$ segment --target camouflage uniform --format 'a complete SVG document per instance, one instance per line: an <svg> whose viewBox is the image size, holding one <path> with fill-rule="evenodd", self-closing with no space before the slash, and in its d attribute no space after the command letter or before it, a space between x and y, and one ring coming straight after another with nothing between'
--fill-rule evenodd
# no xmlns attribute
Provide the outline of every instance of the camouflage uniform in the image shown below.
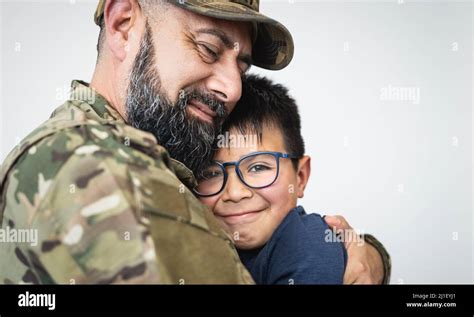
<svg viewBox="0 0 474 317"><path fill-rule="evenodd" d="M0 243L0 283L249 283L254 282L240 261L231 239L219 226L212 213L197 200L189 189L195 182L193 175L183 164L170 158L166 150L156 143L156 139L150 134L127 125L117 111L110 106L106 100L82 82L74 81L71 99L55 110L50 118L28 136L9 154L0 171L1 190L0 219L3 229L36 229L38 234L38 243L35 247L30 243Z"/></svg>

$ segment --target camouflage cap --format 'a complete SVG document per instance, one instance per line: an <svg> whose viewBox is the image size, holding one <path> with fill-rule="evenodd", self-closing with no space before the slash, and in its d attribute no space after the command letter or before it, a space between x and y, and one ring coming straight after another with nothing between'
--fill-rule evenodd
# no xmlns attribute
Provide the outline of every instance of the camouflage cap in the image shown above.
<svg viewBox="0 0 474 317"><path fill-rule="evenodd" d="M234 21L252 22L256 28L256 37L253 46L252 54L253 64L259 67L271 70L280 70L287 66L293 58L294 50L294 46L292 36L285 26L278 22L264 15L259 12L259 4L260 0L171 0L170 3L195 13L210 17L227 20ZM106 0L99 0L96 12L94 18L96 24L99 25L103 14Z"/></svg>

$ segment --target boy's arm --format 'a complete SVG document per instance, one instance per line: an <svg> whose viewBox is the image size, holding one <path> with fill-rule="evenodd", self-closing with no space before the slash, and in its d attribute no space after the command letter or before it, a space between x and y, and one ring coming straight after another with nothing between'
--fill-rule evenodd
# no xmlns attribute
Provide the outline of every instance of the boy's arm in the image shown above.
<svg viewBox="0 0 474 317"><path fill-rule="evenodd" d="M389 254L380 242L376 238L369 234L361 235L365 243L361 244L356 241L345 242L348 255L348 262L344 278L344 284L388 284L390 280L391 270L391 260ZM325 216L324 219L330 227L335 227L336 230L353 230L343 216Z"/></svg>

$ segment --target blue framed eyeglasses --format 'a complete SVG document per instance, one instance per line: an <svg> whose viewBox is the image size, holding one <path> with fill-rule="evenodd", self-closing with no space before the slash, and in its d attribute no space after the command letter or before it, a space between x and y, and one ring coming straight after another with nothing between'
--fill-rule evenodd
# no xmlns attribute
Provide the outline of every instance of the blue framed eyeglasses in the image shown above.
<svg viewBox="0 0 474 317"><path fill-rule="evenodd" d="M234 166L236 173L243 184L250 188L259 189L271 186L277 179L279 175L280 162L280 158L291 159L297 159L301 157L293 155L279 152L263 151L258 152L254 152L244 156L237 161L231 162L222 162L212 161L208 167L196 175L198 183L197 187L193 189L195 194L202 197L209 197L219 194L225 188L228 177L227 167Z"/></svg>

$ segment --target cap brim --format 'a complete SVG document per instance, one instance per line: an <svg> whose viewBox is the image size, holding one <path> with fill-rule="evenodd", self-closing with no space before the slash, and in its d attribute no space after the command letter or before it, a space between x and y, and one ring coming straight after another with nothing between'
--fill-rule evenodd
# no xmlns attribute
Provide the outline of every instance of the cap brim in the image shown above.
<svg viewBox="0 0 474 317"><path fill-rule="evenodd" d="M287 66L291 61L293 57L294 51L293 39L289 31L280 23L262 14L243 5L232 2L192 0L178 1L172 3L187 10L209 17L232 21L253 22L257 24L257 32L256 39L253 45L252 54L253 64L264 69L275 70L280 70Z"/></svg>

